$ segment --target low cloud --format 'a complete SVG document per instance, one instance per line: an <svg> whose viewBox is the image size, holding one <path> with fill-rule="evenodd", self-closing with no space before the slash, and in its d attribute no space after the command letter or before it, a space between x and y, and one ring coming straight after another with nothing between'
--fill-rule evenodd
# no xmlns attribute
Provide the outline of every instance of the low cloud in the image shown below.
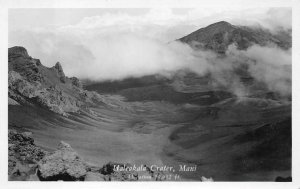
<svg viewBox="0 0 300 189"><path fill-rule="evenodd" d="M212 75L215 84L228 87L237 95L242 96L247 94L247 88L241 84L239 77L234 72L238 65L247 64L249 74L257 80L265 84L271 90L284 95L291 95L291 50L283 50L275 46L262 47L255 45L244 51L238 50L233 46L229 47L226 58L221 58L212 52L206 51L197 51L185 44L173 41L179 34L187 33L186 29L192 32L192 28L199 27L194 23L210 24L222 17L234 24L242 23L247 25L260 24L276 32L276 28L291 29L291 12L289 8L275 9L260 9L256 12L246 11L239 13L245 21L236 20L238 12L213 12L204 13L198 10L192 10L186 16L179 15L175 16L169 11L153 11L142 17L136 17L120 14L112 14L85 18L77 24L55 28L51 30L43 28L27 30L17 30L9 32L9 42L10 46L16 45L25 47L31 56L39 58L44 65L51 67L58 61L61 63L67 76L76 76L82 79L88 79L96 81L113 80L119 80L129 77L138 77L153 74L171 75L178 70L190 70L201 76L208 74ZM200 13L205 17L199 18ZM168 43L171 38L173 42Z"/></svg>
<svg viewBox="0 0 300 189"><path fill-rule="evenodd" d="M264 83L268 86L269 90L278 92L283 95L291 95L291 64L291 49L287 50L283 50L275 46L271 47L263 47L256 45L249 47L246 51L239 51L235 48L231 48L228 53L232 56L238 56L248 58L248 64L249 68L248 71L255 79Z"/></svg>
<svg viewBox="0 0 300 189"><path fill-rule="evenodd" d="M102 35L94 34L92 37L83 35L71 36L63 33L57 34L45 32L31 34L26 32L22 33L13 33L12 36L17 38L20 44L27 48L31 56L41 59L42 63L47 66L53 66L58 61L61 63L67 76L76 76L83 79L88 79L96 81L111 80L119 80L128 77L137 77L152 74L167 74L180 69L189 68L194 68L199 73L206 71L206 61L204 55L200 56L194 56L195 52L188 45L177 42L167 44L154 39L127 32L111 33Z"/></svg>

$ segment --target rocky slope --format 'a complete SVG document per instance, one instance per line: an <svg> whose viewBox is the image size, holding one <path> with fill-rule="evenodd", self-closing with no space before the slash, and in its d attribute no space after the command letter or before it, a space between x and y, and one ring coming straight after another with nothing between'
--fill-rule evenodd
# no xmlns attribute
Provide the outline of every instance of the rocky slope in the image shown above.
<svg viewBox="0 0 300 189"><path fill-rule="evenodd" d="M86 91L82 89L82 85L78 78L74 77L68 78L64 73L61 65L58 61L53 67L49 68L42 65L39 59L35 59L29 56L27 50L23 47L13 47L8 49L9 69L8 78L9 104L13 105L22 104L29 104L38 105L65 116L72 112L80 112L80 109L87 107L95 103L99 102L100 97L97 93Z"/></svg>
<svg viewBox="0 0 300 189"><path fill-rule="evenodd" d="M145 180L146 177L148 181L162 181L167 179L163 172L155 171L151 171L150 168L144 165L146 171L138 171L140 172L124 169L115 170L115 165L124 168L131 165L129 164L109 162L102 166L92 166L85 162L71 146L65 142L61 141L56 151L50 153L35 145L34 139L32 137L32 133L28 132L20 133L14 130L9 130L9 145L8 149L9 153L9 162L8 166L9 170L8 174L9 176L9 180L18 180L41 181L120 181L132 181Z"/></svg>
<svg viewBox="0 0 300 189"><path fill-rule="evenodd" d="M31 132L26 132L20 133L14 130L9 130L8 137L8 170L9 180L29 180L34 179L34 175L36 171L38 161L39 161L45 156L47 152L39 147L35 145Z"/></svg>
<svg viewBox="0 0 300 189"><path fill-rule="evenodd" d="M186 36L177 40L189 44L196 48L209 49L214 51L218 53L225 53L227 47L231 44L236 44L239 49L246 49L253 44L257 44L263 46L273 43L282 48L287 49L291 47L291 34L283 31L278 34L273 34L265 29L257 28L252 28L244 26L236 26L224 21L221 21L200 29Z"/></svg>

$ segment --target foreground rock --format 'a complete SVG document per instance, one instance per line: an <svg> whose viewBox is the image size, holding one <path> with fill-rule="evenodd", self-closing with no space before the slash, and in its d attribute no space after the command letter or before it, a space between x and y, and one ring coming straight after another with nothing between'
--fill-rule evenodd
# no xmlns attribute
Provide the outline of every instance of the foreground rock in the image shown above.
<svg viewBox="0 0 300 189"><path fill-rule="evenodd" d="M78 155L71 147L70 145L64 142L61 142L57 151L56 151L52 154L45 156L39 163L38 170L37 174L40 180L45 181L56 181L60 180L67 181L83 181L85 177L87 172L86 170L86 166L83 161Z"/></svg>
<svg viewBox="0 0 300 189"><path fill-rule="evenodd" d="M37 162L41 160L45 155L47 152L36 146L30 132L26 132L20 133L14 130L9 130L8 137L8 170L9 180L28 180L30 176L35 174L35 171L37 166Z"/></svg>
<svg viewBox="0 0 300 189"><path fill-rule="evenodd" d="M8 145L9 152L9 180L44 181L163 181L167 179L165 173L158 171L151 171L150 168L144 165L144 171L135 171L126 168L128 167L132 167L129 163L120 163L110 162L102 166L93 166L84 161L69 144L62 142L58 145L58 149L51 153L45 151L35 145L32 137L32 133L28 132L19 133L14 130L9 130L9 147ZM115 169L118 165L119 169Z"/></svg>

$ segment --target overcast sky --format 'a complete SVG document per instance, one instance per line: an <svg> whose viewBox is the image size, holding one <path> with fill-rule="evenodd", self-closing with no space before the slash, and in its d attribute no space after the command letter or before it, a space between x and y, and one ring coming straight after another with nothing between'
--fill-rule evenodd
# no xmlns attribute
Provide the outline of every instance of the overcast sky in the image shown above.
<svg viewBox="0 0 300 189"><path fill-rule="evenodd" d="M271 28L279 26L287 27L291 27L291 8L255 8L225 7L214 7L216 8L178 9L163 8L145 9L9 9L9 31L23 30L49 30L88 29L86 30L99 29L104 30L110 27L116 27L120 29L131 31L137 31L145 28L155 30L161 30L150 34L157 35L151 37L164 37L163 40L173 40L174 37L180 37L197 29L218 21L224 20L234 24L245 25L263 24L264 27Z"/></svg>
<svg viewBox="0 0 300 189"><path fill-rule="evenodd" d="M186 64L189 51L186 47L175 46L171 47L166 44L212 23L224 20L236 25L260 25L273 31L279 29L292 29L292 9L287 7L266 7L248 8L244 6L228 6L222 7L213 7L173 9L169 8L133 9L9 9L9 46L24 46L32 57L39 58L44 65L51 67L59 60L68 76L74 76L99 80L106 79L120 79L128 76L150 74L162 71L168 71Z"/></svg>

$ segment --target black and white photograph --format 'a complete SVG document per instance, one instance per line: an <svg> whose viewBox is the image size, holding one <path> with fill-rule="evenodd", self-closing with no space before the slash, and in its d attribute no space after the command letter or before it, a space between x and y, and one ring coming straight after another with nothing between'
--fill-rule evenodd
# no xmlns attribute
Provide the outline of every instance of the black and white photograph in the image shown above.
<svg viewBox="0 0 300 189"><path fill-rule="evenodd" d="M270 183L285 182L292 183L297 179L294 172L299 166L293 157L295 123L292 119L298 119L291 112L300 107L294 107L294 98L292 86L294 65L294 45L293 3L278 5L236 0L214 6L203 6L198 2L197 6L177 6L133 7L123 6L75 7L11 7L7 8L7 43L3 41L5 62L1 62L1 69L5 67L5 85L1 87L7 100L2 103L7 112L6 123L0 126L5 129L5 150L2 155L7 157L5 179L9 184L23 181L27 183L49 181L75 181L118 182L122 188L120 181L197 183L206 182L265 182Z"/></svg>

